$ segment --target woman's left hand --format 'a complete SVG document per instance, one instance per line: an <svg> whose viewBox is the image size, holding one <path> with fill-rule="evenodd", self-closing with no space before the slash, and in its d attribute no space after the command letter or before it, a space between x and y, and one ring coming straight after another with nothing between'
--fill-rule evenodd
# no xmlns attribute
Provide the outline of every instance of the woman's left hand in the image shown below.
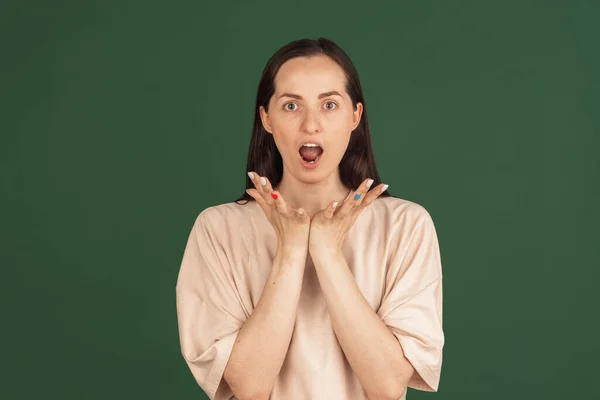
<svg viewBox="0 0 600 400"><path fill-rule="evenodd" d="M335 254L341 254L342 250L342 245L346 236L359 214L377 198L381 193L387 189L387 185L381 184L368 191L373 182L373 179L366 179L359 187L356 191L341 204L335 207L333 200L326 209L320 211L312 216L311 221L309 239L309 253L313 256L322 252L327 252Z"/></svg>

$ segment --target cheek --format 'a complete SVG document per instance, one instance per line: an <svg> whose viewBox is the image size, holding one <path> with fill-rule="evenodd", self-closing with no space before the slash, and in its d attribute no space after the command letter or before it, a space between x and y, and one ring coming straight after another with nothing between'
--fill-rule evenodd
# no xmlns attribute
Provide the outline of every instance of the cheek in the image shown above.
<svg viewBox="0 0 600 400"><path fill-rule="evenodd" d="M345 112L332 112L323 118L323 122L329 125L332 129L339 130L343 131L350 130L352 126L352 115Z"/></svg>
<svg viewBox="0 0 600 400"><path fill-rule="evenodd" d="M294 119L295 118L278 118L271 121L273 130L273 137L275 142L277 146L280 150L289 147L293 147L295 138L297 141L297 134L299 127L299 122Z"/></svg>
<svg viewBox="0 0 600 400"><path fill-rule="evenodd" d="M286 115L279 115L272 119L272 125L275 132L284 133L288 133L292 131L298 127L301 123L301 117L297 114L290 114Z"/></svg>

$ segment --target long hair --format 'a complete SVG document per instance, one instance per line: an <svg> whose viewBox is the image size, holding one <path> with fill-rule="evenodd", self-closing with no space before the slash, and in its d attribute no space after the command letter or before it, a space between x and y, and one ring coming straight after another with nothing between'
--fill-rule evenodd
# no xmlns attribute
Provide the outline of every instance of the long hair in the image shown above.
<svg viewBox="0 0 600 400"><path fill-rule="evenodd" d="M261 105L268 112L269 102L275 91L275 77L279 69L286 61L298 57L308 57L318 55L325 55L337 63L344 70L346 78L346 89L351 99L355 111L358 102L362 102L363 108L362 117L358 125L351 135L347 149L339 165L340 177L343 184L355 190L365 179L370 178L374 180L373 187L381 183L372 149L365 101L358 74L349 56L337 45L333 41L323 38L317 40L307 39L296 40L281 47L268 61L263 71L258 87L256 99L253 129L248 154L246 171L254 171L261 176L267 176L273 188L281 181L283 174L283 161L272 136L263 127L259 111ZM236 202L245 201L255 201L252 197L245 192ZM253 182L246 176L246 189L254 188ZM387 190L379 196L391 196Z"/></svg>

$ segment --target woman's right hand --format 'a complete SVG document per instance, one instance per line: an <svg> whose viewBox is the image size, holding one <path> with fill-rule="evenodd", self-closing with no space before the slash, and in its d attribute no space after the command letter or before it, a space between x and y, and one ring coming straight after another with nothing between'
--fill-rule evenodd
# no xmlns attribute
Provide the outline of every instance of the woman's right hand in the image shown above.
<svg viewBox="0 0 600 400"><path fill-rule="evenodd" d="M310 229L310 217L306 211L301 208L297 209L288 204L279 192L274 191L269 180L265 177L261 177L253 171L248 174L254 184L255 189L247 189L246 191L260 206L271 224L275 230L278 240L278 250L284 252L306 252L308 248L308 241ZM273 193L277 199L272 198Z"/></svg>

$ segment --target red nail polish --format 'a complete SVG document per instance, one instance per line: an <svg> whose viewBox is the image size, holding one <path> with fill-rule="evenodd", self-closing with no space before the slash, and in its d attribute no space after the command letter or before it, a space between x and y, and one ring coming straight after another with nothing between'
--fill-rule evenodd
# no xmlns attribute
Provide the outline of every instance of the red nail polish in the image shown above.
<svg viewBox="0 0 600 400"><path fill-rule="evenodd" d="M278 196L277 194L272 192L271 195L272 198L276 200L277 200Z"/></svg>

